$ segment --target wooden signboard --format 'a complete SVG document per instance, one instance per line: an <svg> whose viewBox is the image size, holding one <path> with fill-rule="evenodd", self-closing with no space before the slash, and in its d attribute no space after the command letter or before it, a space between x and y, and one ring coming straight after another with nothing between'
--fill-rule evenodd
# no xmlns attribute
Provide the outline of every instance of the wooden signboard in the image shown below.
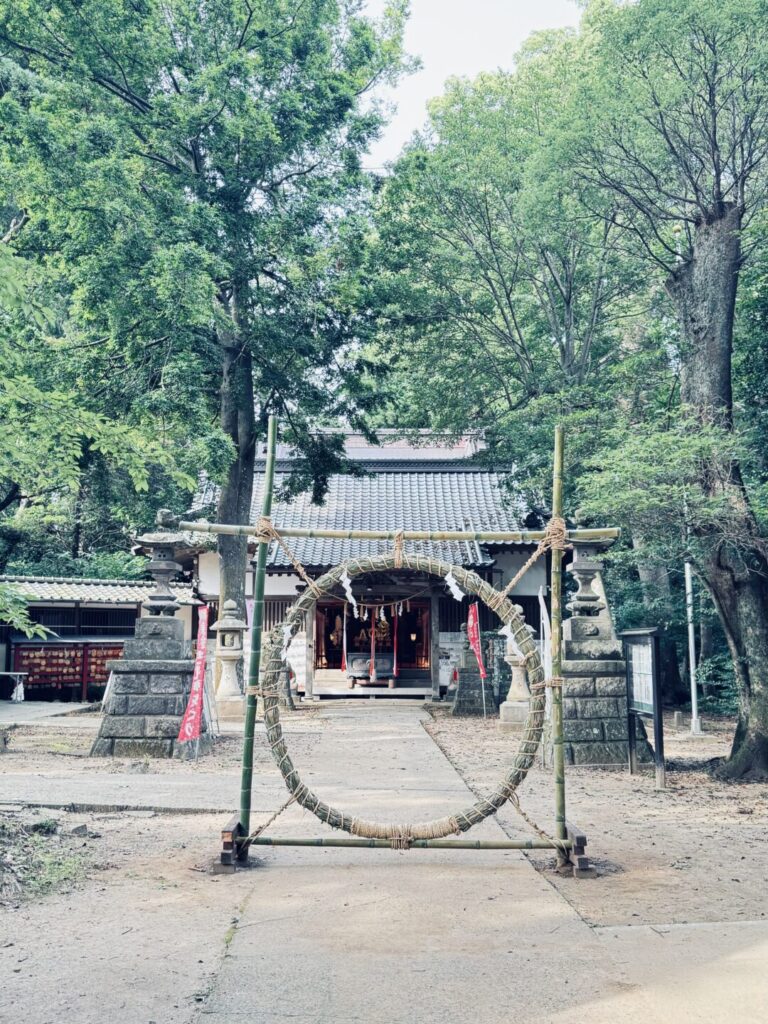
<svg viewBox="0 0 768 1024"><path fill-rule="evenodd" d="M659 673L659 638L657 628L640 628L619 633L623 641L626 666L629 762L630 772L637 771L636 721L638 716L651 719L653 723L653 741L657 789L665 788L665 770L663 736L663 719Z"/></svg>

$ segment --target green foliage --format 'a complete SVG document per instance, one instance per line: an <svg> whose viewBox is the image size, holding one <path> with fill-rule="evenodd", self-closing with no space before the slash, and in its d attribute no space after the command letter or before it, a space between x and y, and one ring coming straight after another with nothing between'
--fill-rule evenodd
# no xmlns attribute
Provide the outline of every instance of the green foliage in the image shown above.
<svg viewBox="0 0 768 1024"><path fill-rule="evenodd" d="M734 676L733 665L727 650L722 650L711 657L700 661L697 667L697 682L704 692L704 696L699 699L699 711L720 715L736 715L739 709L738 692Z"/></svg>
<svg viewBox="0 0 768 1024"><path fill-rule="evenodd" d="M158 505L184 511L201 472L221 483L253 444L243 423L245 411L257 409L256 441L270 411L281 409L292 441L309 456L306 465L319 497L329 471L342 463L330 442L318 451L309 427L345 415L356 426L374 397L358 377L358 340L367 330L358 301L358 281L367 243L366 208L370 184L359 159L383 120L369 89L399 74L405 3L392 0L377 23L363 16L358 0L328 0L298 5L287 0L141 3L24 0L0 13L0 209L26 212L14 239L15 263L28 269L49 307L43 321L17 301L8 323L13 372L0 389L0 419L18 424L0 440L0 480L10 510L23 505L22 519L0 521L0 545L21 564L51 564L44 542L58 565L64 549L76 563L84 551L114 551L151 523ZM246 353L254 389L221 387L226 351ZM224 396L235 408L234 419L223 411ZM29 507L45 510L34 522Z"/></svg>
<svg viewBox="0 0 768 1024"><path fill-rule="evenodd" d="M523 48L512 71L448 83L444 96L431 105L428 127L410 145L382 190L377 209L376 272L371 274L371 305L380 309L379 334L369 349L370 359L391 366L377 420L383 425L431 426L456 432L480 427L488 441L487 462L515 465L509 492L521 492L536 513L546 515L552 427L562 421L568 433L567 508L584 524L620 524L624 540L609 557L608 584L620 626L659 624L686 649L681 567L687 555L701 568L717 549L747 570L755 532L745 508L748 500L763 533L768 492L765 404L765 211L768 122L768 50L764 28L766 5L758 0L639 0L633 4L595 0L586 5L580 31L536 34ZM734 362L734 421L702 426L700 413L681 401L691 342L682 336L673 283L688 264L698 225L722 216L733 202L744 212L745 275L738 297ZM734 483L744 479L747 497L735 497ZM717 632L718 657L725 654L724 637Z"/></svg>
<svg viewBox="0 0 768 1024"><path fill-rule="evenodd" d="M28 637L44 637L48 631L42 626L31 621L27 611L27 602L17 589L11 585L0 583L0 623L10 626L14 631L23 633Z"/></svg>
<svg viewBox="0 0 768 1024"><path fill-rule="evenodd" d="M7 562L5 572L9 575L47 576L58 577L78 577L94 579L146 579L148 559L142 556L136 556L124 551L109 552L98 551L76 558L65 552L45 550L36 561L15 556Z"/></svg>
<svg viewBox="0 0 768 1024"><path fill-rule="evenodd" d="M624 423L605 434L602 447L584 460L584 473L579 482L582 512L590 519L608 517L626 524L647 543L663 546L663 557L670 562L681 561L696 543L689 538L692 532L721 537L722 543L738 540L741 518L725 490L713 491L702 486L702 480L709 480L738 459L738 441L731 432L715 426L703 426L681 409L661 423L639 422L628 432Z"/></svg>

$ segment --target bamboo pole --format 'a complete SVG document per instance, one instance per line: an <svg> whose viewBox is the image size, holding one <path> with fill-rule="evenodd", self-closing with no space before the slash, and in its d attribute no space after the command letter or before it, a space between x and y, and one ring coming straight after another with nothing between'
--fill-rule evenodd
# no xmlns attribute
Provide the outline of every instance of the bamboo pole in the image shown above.
<svg viewBox="0 0 768 1024"><path fill-rule="evenodd" d="M246 698L241 784L240 813L240 822L244 832L248 834L250 823L254 738L257 703L257 695L251 690L259 684L266 570L268 545L260 544L254 580L254 602L251 635L251 646L248 677L248 692ZM277 431L277 419L270 415L268 426L267 449L264 489L262 501L262 515L268 518L271 514L274 480L274 471Z"/></svg>
<svg viewBox="0 0 768 1024"><path fill-rule="evenodd" d="M499 531L426 531L408 530L402 531L322 529L276 526L282 537L321 538L344 540L386 540L393 541L400 535L403 540L424 541L467 541L507 543L537 543L545 537L545 530ZM254 525L240 525L213 523L201 521L179 521L177 529L187 532L251 537L264 547L272 541L269 537L256 537ZM567 540L576 542L614 541L620 537L620 528L573 529L567 532Z"/></svg>
<svg viewBox="0 0 768 1024"><path fill-rule="evenodd" d="M564 761L563 722L563 699L561 686L552 686L552 733L555 794L555 837L562 842L567 838ZM562 571L563 550L554 547L551 552L551 646L553 679L560 679L562 671ZM564 427L557 425L555 429L552 512L553 518L562 517L563 501ZM558 865L562 867L569 862L568 854L562 849L558 849Z"/></svg>
<svg viewBox="0 0 768 1024"><path fill-rule="evenodd" d="M554 849L556 844L546 839L530 838L514 840L464 840L424 839L412 840L409 844L409 848L472 849L480 850L503 849ZM313 838L259 837L243 841L248 845L277 846L387 848L392 848L392 841L388 839L377 839L350 837L323 837ZM565 845L569 848L573 845L571 840L565 840Z"/></svg>

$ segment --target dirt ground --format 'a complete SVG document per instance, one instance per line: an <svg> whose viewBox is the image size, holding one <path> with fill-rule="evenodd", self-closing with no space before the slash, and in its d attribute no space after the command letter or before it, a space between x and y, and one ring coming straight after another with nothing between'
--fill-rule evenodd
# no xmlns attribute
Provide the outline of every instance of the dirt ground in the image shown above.
<svg viewBox="0 0 768 1024"><path fill-rule="evenodd" d="M734 726L729 720L706 720L704 737L694 739L673 729L671 717L665 724L666 790L656 791L652 767L634 776L625 769L566 768L567 817L588 834L588 851L601 877L599 882L557 877L550 869L551 857L534 851L528 856L585 920L594 925L666 924L758 920L768 915L768 783L725 783L711 776L712 760L727 755ZM516 738L500 733L496 720L454 719L439 710L426 728L470 787L478 796L491 791L514 755ZM553 778L550 772L536 766L518 791L522 808L548 833L553 829ZM499 820L509 835L523 835L531 831L510 806L499 813Z"/></svg>
<svg viewBox="0 0 768 1024"><path fill-rule="evenodd" d="M60 771L76 773L94 771L118 774L151 772L156 773L185 774L198 768L207 772L239 772L242 755L242 739L233 735L223 735L218 738L212 750L198 761L175 759L153 758L88 757L97 730L87 723L79 726L80 715L71 715L65 725L35 724L11 727L7 731L7 748L0 760L0 774ZM254 750L254 773L274 772L274 763L266 744L256 743ZM325 727L318 707L306 706L291 715L288 722L312 722L313 731ZM297 731L291 738L292 748L301 756L311 749L314 737Z"/></svg>
<svg viewBox="0 0 768 1024"><path fill-rule="evenodd" d="M555 876L548 853L530 852L530 859L588 923L598 925L649 924L758 920L768 915L768 784L724 783L711 776L711 761L727 753L733 724L725 720L707 722L703 740L675 732L669 720L666 731L667 789L656 791L652 769L631 777L626 769L567 768L568 818L588 833L588 851L601 877L600 884ZM0 857L6 857L3 901L9 908L54 891L68 893L96 877L106 884L126 871L157 878L158 864L181 853L181 873L210 871L220 819L206 814L159 815L151 811L79 814L51 809L14 810L0 807ZM11 730L8 750L0 759L0 774L66 771L75 777L87 771L188 773L203 770L238 776L241 756L241 738L225 736L200 763L167 760L91 759L88 754L95 730L70 721L66 726L26 726ZM490 792L515 754L516 738L499 732L496 720L454 719L437 709L424 726L476 795ZM549 833L553 826L552 772L535 766L519 791L524 810ZM313 731L291 736L291 748L298 761L310 760L315 731L324 725L319 709L302 709L293 719L312 720ZM528 827L509 806L500 812L499 821L510 836L530 835ZM256 744L254 774L275 772L267 746ZM56 827L47 832L41 823L53 822ZM38 880L26 885L25 876Z"/></svg>

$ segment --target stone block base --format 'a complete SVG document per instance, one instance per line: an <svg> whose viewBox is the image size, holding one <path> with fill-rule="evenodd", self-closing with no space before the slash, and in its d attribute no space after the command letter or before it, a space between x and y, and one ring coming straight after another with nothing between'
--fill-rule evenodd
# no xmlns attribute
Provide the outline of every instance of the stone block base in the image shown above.
<svg viewBox="0 0 768 1024"><path fill-rule="evenodd" d="M564 759L566 764L579 765L627 765L629 756L625 665L624 661L612 658L588 661L583 659L583 652L579 651L580 658L564 661L563 672ZM638 726L638 758L642 761L651 761L653 756L641 722ZM552 746L549 726L544 744L544 759L546 764L552 764Z"/></svg>
<svg viewBox="0 0 768 1024"><path fill-rule="evenodd" d="M492 683L489 677L482 681L479 671L468 668L459 668L457 685L451 711L451 715L483 715L485 702L485 714L495 715L496 706Z"/></svg>
<svg viewBox="0 0 768 1024"><path fill-rule="evenodd" d="M524 724L527 718L529 707L528 701L508 701L501 704L499 710L499 728L501 732L518 733L522 732Z"/></svg>
<svg viewBox="0 0 768 1024"><path fill-rule="evenodd" d="M92 745L91 756L141 757L164 758L187 755L189 747L194 754L196 743L178 744L177 737L190 692L194 663L184 657L183 622L172 618L152 617L137 620L136 635L126 647L127 656L108 663L107 667L113 677L98 736ZM209 748L211 737L203 735L199 745L200 752Z"/></svg>
<svg viewBox="0 0 768 1024"><path fill-rule="evenodd" d="M240 697L216 698L216 710L217 716L220 722L240 722L244 721L245 715L245 696L238 696Z"/></svg>

